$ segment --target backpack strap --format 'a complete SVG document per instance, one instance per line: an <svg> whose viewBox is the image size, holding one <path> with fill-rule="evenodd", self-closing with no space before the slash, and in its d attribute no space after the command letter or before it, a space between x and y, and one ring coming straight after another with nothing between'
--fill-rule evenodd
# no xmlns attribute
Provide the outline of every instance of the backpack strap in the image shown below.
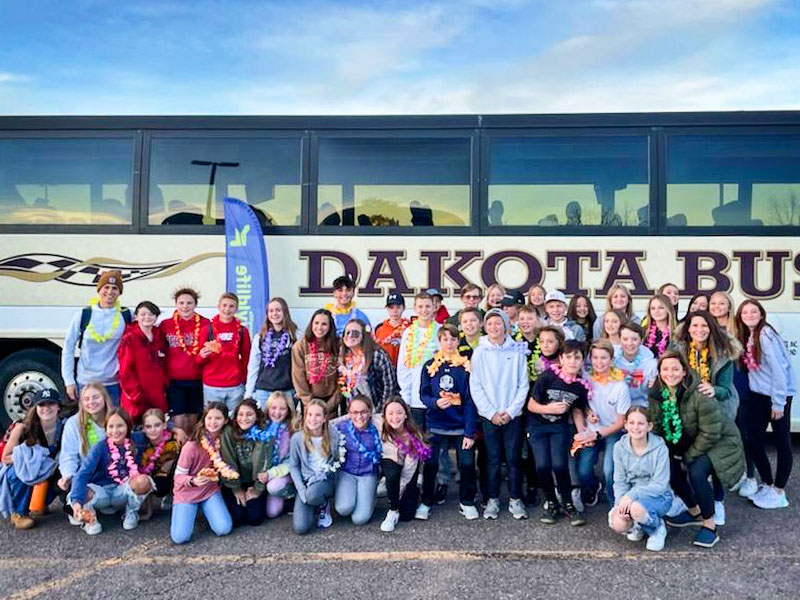
<svg viewBox="0 0 800 600"><path fill-rule="evenodd" d="M91 319L91 315L92 311L91 307L87 306L82 309L79 327L79 332L77 344L78 349L82 348L83 339L85 331Z"/></svg>
<svg viewBox="0 0 800 600"><path fill-rule="evenodd" d="M207 341L210 342L214 340L213 322L209 322L208 330L208 334Z"/></svg>
<svg viewBox="0 0 800 600"><path fill-rule="evenodd" d="M126 325L128 325L132 323L132 314L129 308L125 307L122 307L121 312L121 314Z"/></svg>

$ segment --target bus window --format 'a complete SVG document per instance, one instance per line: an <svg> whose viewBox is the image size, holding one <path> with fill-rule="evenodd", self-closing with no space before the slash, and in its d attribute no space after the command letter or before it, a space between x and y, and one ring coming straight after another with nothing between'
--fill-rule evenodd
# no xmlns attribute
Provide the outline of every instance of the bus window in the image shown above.
<svg viewBox="0 0 800 600"><path fill-rule="evenodd" d="M319 143L319 172L317 192L317 223L322 226L351 226L372 227L403 226L422 227L470 226L470 140L466 138L420 138L382 139L360 138L322 138Z"/></svg>
<svg viewBox="0 0 800 600"><path fill-rule="evenodd" d="M712 134L714 135L669 135L667 146L667 228L677 216L684 215L683 224L691 226L744 227L800 226L800 135L782 134Z"/></svg>
<svg viewBox="0 0 800 600"><path fill-rule="evenodd" d="M540 137L490 138L490 162L488 182L488 225L493 226L567 226L571 227L588 226L629 227L646 226L648 222L649 190L648 161L648 141L646 136L576 136L572 137Z"/></svg>
<svg viewBox="0 0 800 600"><path fill-rule="evenodd" d="M40 138L10 139L0 139L0 224L41 225L130 225L132 220L132 204L133 138L100 139L96 138L72 139L46 139Z"/></svg>
<svg viewBox="0 0 800 600"><path fill-rule="evenodd" d="M223 198L234 197L250 204L263 226L298 226L301 218L301 138L181 138L153 137L151 145L148 209L148 222L152 225L218 225L224 223Z"/></svg>

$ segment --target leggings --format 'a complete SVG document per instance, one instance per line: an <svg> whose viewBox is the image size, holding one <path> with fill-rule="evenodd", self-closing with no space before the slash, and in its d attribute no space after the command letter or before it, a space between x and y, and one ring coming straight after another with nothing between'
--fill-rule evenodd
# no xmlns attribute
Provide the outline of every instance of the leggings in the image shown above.
<svg viewBox="0 0 800 600"><path fill-rule="evenodd" d="M572 426L568 423L562 424L529 424L528 441L533 454L534 454L538 479L547 500L555 503L556 497L553 479L554 473L563 504L571 501L571 480L569 468L569 452L572 441Z"/></svg>
<svg viewBox="0 0 800 600"><path fill-rule="evenodd" d="M746 464L746 476L752 479L755 475L755 464L752 457L748 440L749 406L748 398L751 393L750 391L748 374L745 370L735 367L734 372L734 384L740 400L735 422L739 430L742 439Z"/></svg>
<svg viewBox="0 0 800 600"><path fill-rule="evenodd" d="M710 474L716 480L716 475L710 460L706 454L702 454L696 459L688 463L684 460L680 460L670 456L670 481L672 489L684 502L690 508L699 505L702 518L709 519L713 517L715 510L715 492L708 480ZM683 470L682 465L686 466L686 471Z"/></svg>
<svg viewBox="0 0 800 600"><path fill-rule="evenodd" d="M401 521L408 521L413 520L419 499L419 489L417 485L417 481L419 470L419 465L404 489L401 496L400 487L402 471L402 466L391 460L387 459L383 459L381 464L383 473L386 479L387 496L389 501L390 509L399 511Z"/></svg>
<svg viewBox="0 0 800 600"><path fill-rule="evenodd" d="M285 491L287 486L291 486L291 477L288 475L268 480L266 487L265 509L266 517L271 519L280 515L284 509L285 499L283 495L276 495Z"/></svg>
<svg viewBox="0 0 800 600"><path fill-rule="evenodd" d="M783 417L776 421L771 421L771 397L752 392L745 401L748 405L747 411L748 415L747 427L748 431L747 442L753 460L763 483L767 485L774 485L778 488L783 489L788 481L793 465L793 457L790 433L791 403L793 397L788 397L784 409ZM777 452L777 467L774 481L771 467L766 450L766 433L767 425L771 422L773 432L773 439Z"/></svg>

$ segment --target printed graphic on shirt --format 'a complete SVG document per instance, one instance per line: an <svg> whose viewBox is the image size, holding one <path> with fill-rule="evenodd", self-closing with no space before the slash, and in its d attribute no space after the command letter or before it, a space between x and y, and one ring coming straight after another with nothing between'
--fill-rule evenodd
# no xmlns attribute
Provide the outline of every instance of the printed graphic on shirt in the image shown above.
<svg viewBox="0 0 800 600"><path fill-rule="evenodd" d="M448 373L446 373L441 376L439 383L440 390L447 392L451 392L455 387L455 382L453 377Z"/></svg>

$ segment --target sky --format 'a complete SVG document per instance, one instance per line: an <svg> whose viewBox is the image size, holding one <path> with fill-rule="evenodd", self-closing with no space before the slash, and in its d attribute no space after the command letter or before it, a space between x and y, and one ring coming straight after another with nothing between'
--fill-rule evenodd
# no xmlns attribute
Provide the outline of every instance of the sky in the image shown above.
<svg viewBox="0 0 800 600"><path fill-rule="evenodd" d="M800 0L529 0L341 1L296 0L289 2L139 0L127 3L93 0L0 0L0 115L234 114L283 115L460 114L800 109Z"/></svg>

